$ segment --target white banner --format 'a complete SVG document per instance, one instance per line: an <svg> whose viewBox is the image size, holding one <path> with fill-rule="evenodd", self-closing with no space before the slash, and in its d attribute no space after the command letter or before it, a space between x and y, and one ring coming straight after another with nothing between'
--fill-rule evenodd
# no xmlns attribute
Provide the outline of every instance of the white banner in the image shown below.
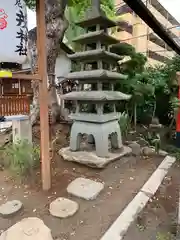
<svg viewBox="0 0 180 240"><path fill-rule="evenodd" d="M25 4L23 0L0 0L0 62L8 62L22 64L27 60L27 42L28 38L27 19L27 13Z"/></svg>

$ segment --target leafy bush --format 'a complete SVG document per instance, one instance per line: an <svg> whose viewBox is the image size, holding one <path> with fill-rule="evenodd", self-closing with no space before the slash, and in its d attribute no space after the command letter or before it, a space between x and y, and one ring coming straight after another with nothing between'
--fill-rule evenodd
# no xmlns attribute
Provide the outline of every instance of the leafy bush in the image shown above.
<svg viewBox="0 0 180 240"><path fill-rule="evenodd" d="M171 121L173 120L176 114L177 107L179 107L177 96L178 88L176 82L176 73L180 68L180 57L176 56L171 59L163 65L149 66L145 67L146 60L142 54L135 53L131 56L131 60L124 62L119 65L119 71L124 74L128 75L128 80L121 80L115 85L115 90L123 92L127 94L131 94L132 97L128 104L128 108L122 108L122 104L118 106L120 111L128 111L133 116L129 116L132 120L134 116L134 125L136 125L136 122L144 124L149 124L152 117L158 117L161 124L168 126L175 121Z"/></svg>
<svg viewBox="0 0 180 240"><path fill-rule="evenodd" d="M162 233L158 232L156 238L156 240L171 240L172 239L172 235L168 232L169 233Z"/></svg>
<svg viewBox="0 0 180 240"><path fill-rule="evenodd" d="M40 148L37 146L31 144L27 141L26 140L22 141L18 141L17 143L9 145L5 150L4 154L5 166L6 167L15 175L21 177L28 175L32 175L33 169L34 169L39 166L40 162Z"/></svg>
<svg viewBox="0 0 180 240"><path fill-rule="evenodd" d="M180 160L180 149L173 145L166 145L165 148L165 152L166 150L169 154L170 155L174 157L178 160Z"/></svg>
<svg viewBox="0 0 180 240"><path fill-rule="evenodd" d="M128 131L130 127L130 121L129 117L127 113L123 112L124 113L120 113L119 124L121 130L122 136L127 136Z"/></svg>
<svg viewBox="0 0 180 240"><path fill-rule="evenodd" d="M133 56L131 55L135 54L135 48L131 45L127 43L117 43L119 44L115 44L111 46L110 51L123 56Z"/></svg>
<svg viewBox="0 0 180 240"><path fill-rule="evenodd" d="M140 139L145 141L149 146L153 146L155 148L155 152L158 153L160 149L161 145L161 141L160 134L159 135L158 131L155 131L150 128L144 126L144 127L146 130Z"/></svg>

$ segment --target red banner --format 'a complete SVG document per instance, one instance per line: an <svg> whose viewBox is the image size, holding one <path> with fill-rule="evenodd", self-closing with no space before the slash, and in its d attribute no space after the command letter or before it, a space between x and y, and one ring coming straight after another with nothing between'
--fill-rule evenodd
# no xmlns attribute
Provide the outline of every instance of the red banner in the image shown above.
<svg viewBox="0 0 180 240"><path fill-rule="evenodd" d="M180 109L178 109L177 117L176 122L176 132L180 132ZM180 86L178 92L178 98L180 102Z"/></svg>

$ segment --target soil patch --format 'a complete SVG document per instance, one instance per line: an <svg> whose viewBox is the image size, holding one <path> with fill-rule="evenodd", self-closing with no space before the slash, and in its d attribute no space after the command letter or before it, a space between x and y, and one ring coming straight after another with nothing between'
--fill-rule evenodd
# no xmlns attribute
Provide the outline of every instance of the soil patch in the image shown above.
<svg viewBox="0 0 180 240"><path fill-rule="evenodd" d="M69 240L98 240L116 219L125 207L134 197L163 159L156 157L150 158L132 157L125 157L108 165L105 169L101 170L92 169L75 163L65 162L58 154L59 149L69 145L69 135L70 125L59 124L55 126L50 126L50 138L53 143L50 147L51 154L52 180L52 190L46 193L41 190L41 184L40 171L36 171L33 178L27 179L24 184L20 184L17 180L13 180L6 171L0 171L0 205L7 201L16 199L23 202L24 210L9 219L0 218L0 232L5 230L25 217L37 217L43 220L47 226L51 229L54 239ZM66 188L71 181L79 177L83 177L99 181L105 183L105 187L96 200L88 201L68 195ZM80 207L78 212L73 216L69 218L61 220L50 215L49 210L49 204L58 197L64 197L76 201ZM36 144L40 144L40 133L39 126L33 127L33 140Z"/></svg>
<svg viewBox="0 0 180 240"><path fill-rule="evenodd" d="M156 194L149 202L146 207L138 217L136 221L132 225L129 229L123 240L145 240L143 239L152 240L171 240L176 239L177 227L177 222L179 199L179 178L180 168L177 162L170 170L168 174L165 178L159 189Z"/></svg>
<svg viewBox="0 0 180 240"><path fill-rule="evenodd" d="M161 158L153 159L147 159L131 157L127 157L113 163L103 170L98 170L92 169L76 164L65 162L59 157L57 155L52 165L52 189L47 193L41 192L41 186L40 182L35 185L22 185L12 180L5 171L0 172L0 180L1 184L0 189L0 204L10 200L16 199L21 201L24 206L24 211L9 219L0 218L0 230L5 230L23 218L32 216L41 218L52 231L53 237L68 240L77 240L81 239L86 240L98 240L115 220L122 211L123 209L132 199L147 180L162 160ZM77 198L68 195L66 189L69 183L77 177L85 177L105 183L105 188L97 198L96 200L91 201L87 201ZM67 219L61 220L51 216L48 211L49 203L58 197L67 197L79 203L80 207L79 211L74 216Z"/></svg>

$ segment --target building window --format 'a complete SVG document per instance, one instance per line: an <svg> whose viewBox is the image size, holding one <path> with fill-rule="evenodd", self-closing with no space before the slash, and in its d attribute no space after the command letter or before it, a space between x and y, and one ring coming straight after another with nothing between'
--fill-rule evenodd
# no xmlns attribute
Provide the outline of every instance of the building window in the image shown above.
<svg viewBox="0 0 180 240"><path fill-rule="evenodd" d="M14 89L18 89L19 87L19 83L12 83L12 88Z"/></svg>

